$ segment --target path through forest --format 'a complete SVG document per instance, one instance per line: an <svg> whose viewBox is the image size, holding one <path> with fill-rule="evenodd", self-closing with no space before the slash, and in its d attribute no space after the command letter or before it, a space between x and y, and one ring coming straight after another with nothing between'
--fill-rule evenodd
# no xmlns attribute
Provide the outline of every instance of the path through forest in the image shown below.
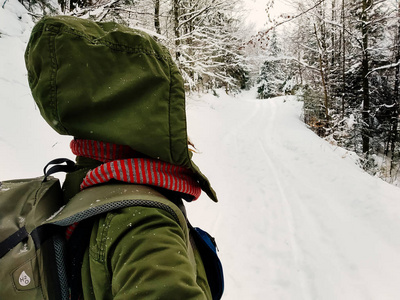
<svg viewBox="0 0 400 300"><path fill-rule="evenodd" d="M253 91L242 94L238 98L206 96L189 100L188 108L189 130L196 145L202 153L195 155L195 161L209 177L218 193L221 202L215 205L206 198L189 205L189 212L199 225L205 223L217 238L225 267L226 285L225 299L397 299L400 273L400 219L400 189L386 183L363 172L355 163L355 155L340 148L335 147L317 137L300 121L301 105L294 97L282 97L260 101L256 99Z"/></svg>

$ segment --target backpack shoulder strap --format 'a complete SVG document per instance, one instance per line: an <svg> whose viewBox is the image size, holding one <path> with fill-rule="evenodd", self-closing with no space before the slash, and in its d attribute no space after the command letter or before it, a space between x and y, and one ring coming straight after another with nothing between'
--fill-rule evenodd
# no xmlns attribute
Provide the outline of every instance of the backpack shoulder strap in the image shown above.
<svg viewBox="0 0 400 300"><path fill-rule="evenodd" d="M42 177L22 179L3 181L0 186L0 256L1 258L18 244L25 239L52 214L58 210L62 206L61 199L61 188L58 179L51 177L46 178ZM34 240L36 247L38 241Z"/></svg>
<svg viewBox="0 0 400 300"><path fill-rule="evenodd" d="M72 235L69 244L72 245L77 243L82 245L80 241L85 240L90 233L90 229L82 232L81 228L91 228L92 217L118 209L134 206L142 206L159 208L169 212L178 223L184 232L185 236L189 237L189 232L184 214L176 205L163 195L152 188L144 185L124 184L115 183L115 184L98 185L84 190L80 192L70 199L66 205L44 223L42 227L56 227L63 228L75 223L86 223L86 225L78 226L76 234ZM78 251L73 250L74 255L69 258L71 264L78 266L69 270L77 276L73 281L70 277L71 299L76 299L80 292L79 281L80 283L79 265L82 258L82 253L78 254ZM66 274L66 266L61 262L57 262L57 266L59 273Z"/></svg>
<svg viewBox="0 0 400 300"><path fill-rule="evenodd" d="M116 183L96 186L83 190L70 199L68 203L56 214L46 221L47 224L53 224L61 226L67 226L94 216L117 209L133 206L142 206L159 208L168 211L184 230L187 229L185 216L179 207L159 192L150 187L144 185L126 184L122 184Z"/></svg>

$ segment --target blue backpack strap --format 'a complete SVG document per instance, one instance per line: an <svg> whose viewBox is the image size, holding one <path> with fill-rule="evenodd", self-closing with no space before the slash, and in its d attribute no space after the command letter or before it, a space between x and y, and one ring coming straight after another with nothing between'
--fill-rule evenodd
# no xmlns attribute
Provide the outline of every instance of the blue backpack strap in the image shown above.
<svg viewBox="0 0 400 300"><path fill-rule="evenodd" d="M205 269L208 282L211 292L213 300L217 300L221 299L224 289L224 280L222 264L218 256L217 251L218 249L214 238L209 234L205 231L197 227L193 227L190 223L187 217L185 208L182 202L179 197L174 199L170 194L168 197L175 205L177 205L182 212L186 220L187 225L190 231L190 234L193 238L203 263Z"/></svg>
<svg viewBox="0 0 400 300"><path fill-rule="evenodd" d="M192 227L189 222L188 225L200 254L203 262L212 295L213 300L217 300L221 299L224 289L224 281L223 270L221 262L217 254L217 246L214 238L205 231L197 227Z"/></svg>

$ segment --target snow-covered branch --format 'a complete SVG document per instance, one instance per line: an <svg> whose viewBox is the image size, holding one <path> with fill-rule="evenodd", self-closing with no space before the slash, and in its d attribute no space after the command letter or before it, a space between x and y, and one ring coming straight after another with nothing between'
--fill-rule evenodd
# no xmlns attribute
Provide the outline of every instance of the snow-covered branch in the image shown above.
<svg viewBox="0 0 400 300"><path fill-rule="evenodd" d="M382 70L384 70L398 67L400 65L400 61L396 62L398 63L394 63L387 65L379 67L373 69L369 72L368 72L367 76L368 76L374 72Z"/></svg>

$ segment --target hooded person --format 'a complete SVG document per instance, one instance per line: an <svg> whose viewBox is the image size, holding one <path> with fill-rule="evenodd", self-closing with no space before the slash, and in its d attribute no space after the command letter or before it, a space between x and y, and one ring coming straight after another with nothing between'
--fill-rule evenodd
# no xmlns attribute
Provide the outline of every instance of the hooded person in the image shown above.
<svg viewBox="0 0 400 300"><path fill-rule="evenodd" d="M72 298L95 299L212 299L211 293L202 259L190 236L182 200L191 201L198 199L202 189L212 200L217 201L217 197L209 182L192 160L192 154L188 148L183 80L167 49L154 40L149 34L114 23L99 23L72 17L59 16L44 18L36 24L32 32L25 55L29 84L41 114L50 126L60 134L74 136L70 149L77 155L75 171L68 174L63 185L64 199L66 203L82 190L96 191L98 199L106 199L117 193L130 193L130 197L143 200L143 205L122 208L114 210L68 228L67 235L72 260L69 282L72 292ZM82 199L80 206L94 205ZM165 200L148 202L154 196Z"/></svg>

